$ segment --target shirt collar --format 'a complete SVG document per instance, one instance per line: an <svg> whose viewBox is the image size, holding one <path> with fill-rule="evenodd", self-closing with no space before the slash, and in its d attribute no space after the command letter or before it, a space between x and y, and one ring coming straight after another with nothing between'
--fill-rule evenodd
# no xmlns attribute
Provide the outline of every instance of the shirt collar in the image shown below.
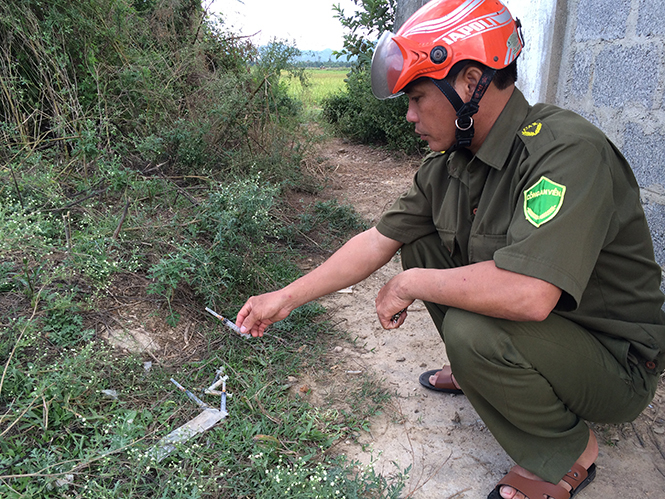
<svg viewBox="0 0 665 499"><path fill-rule="evenodd" d="M513 138L521 128L524 121L527 116L530 107L527 101L519 89L515 88L509 100L491 129L488 135L475 156L483 162L499 170L501 170L505 164L513 145Z"/></svg>

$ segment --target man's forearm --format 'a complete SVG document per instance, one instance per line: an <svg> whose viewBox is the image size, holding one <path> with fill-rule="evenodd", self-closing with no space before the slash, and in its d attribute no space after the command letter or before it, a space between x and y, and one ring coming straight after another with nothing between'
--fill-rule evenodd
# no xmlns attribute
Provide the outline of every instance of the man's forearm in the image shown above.
<svg viewBox="0 0 665 499"><path fill-rule="evenodd" d="M387 323L388 319L402 306L402 302L409 303L415 299L436 303L485 315L517 321L543 321L551 312L561 296L561 290L550 283L531 277L497 268L492 260L480 263L449 269L411 269L393 278L380 292L377 310L382 321Z"/></svg>
<svg viewBox="0 0 665 499"><path fill-rule="evenodd" d="M281 290L289 301L289 308L293 310L299 306L330 293L360 282L389 261L401 246L401 243L382 236L376 229L372 228L352 238L321 265L309 273L295 281Z"/></svg>
<svg viewBox="0 0 665 499"><path fill-rule="evenodd" d="M292 310L315 299L358 282L362 280L389 261L402 244L384 236L373 228L356 236L350 240L319 267L280 290L256 296L250 297L237 315L236 323L242 332L247 332L255 336L262 336L266 327L287 317Z"/></svg>

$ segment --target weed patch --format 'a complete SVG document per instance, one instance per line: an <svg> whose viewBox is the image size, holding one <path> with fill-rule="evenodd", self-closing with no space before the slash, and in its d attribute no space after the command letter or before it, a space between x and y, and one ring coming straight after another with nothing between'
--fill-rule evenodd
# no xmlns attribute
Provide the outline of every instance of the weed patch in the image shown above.
<svg viewBox="0 0 665 499"><path fill-rule="evenodd" d="M309 143L303 125L302 102L289 94L281 73L303 76L288 62L298 51L279 42L260 50L205 16L200 1L56 0L49 2L4 2L0 11L0 121L0 219L0 497L155 498L284 497L285 491L333 497L394 497L401 484L335 458L329 450L383 403L376 398L363 405L363 412L319 411L288 390L289 379L309 370L325 369L326 339L335 334L316 305L302 307L260 339L243 340L200 312L207 306L233 316L249 295L278 288L300 275L296 263L316 233L321 245L332 244L363 225L349 208L324 202L305 215L289 211L282 201L288 189L316 192L318 180L301 167ZM150 451L157 441L196 416L200 410L172 386L171 377L200 395L220 366L229 374L229 418L157 462ZM136 349L110 345L112 334L144 336L149 344Z"/></svg>
<svg viewBox="0 0 665 499"><path fill-rule="evenodd" d="M311 360L322 358L328 345L320 338L331 332L326 323L311 320L322 312L319 307L303 307L264 340L245 340L210 325L201 331L207 338L205 358L195 362L147 366L140 356L128 356L97 340L62 347L43 338L35 322L15 321L2 336L3 346L22 336L22 342L4 376L0 400L3 408L0 471L0 479L9 493L13 490L45 497L66 497L73 493L80 497L278 497L287 490L309 497L396 497L403 479L387 480L368 469L327 456L325 451L350 430L350 419L333 410L313 410L307 403L286 394L287 377L298 375L305 366L323 369L325 364ZM155 463L149 451L158 439L196 415L199 409L168 382L172 376L205 397L198 389L211 383L211 373L222 365L229 374L229 417L216 427L197 438L178 447L167 459ZM309 355L302 355L304 344Z"/></svg>

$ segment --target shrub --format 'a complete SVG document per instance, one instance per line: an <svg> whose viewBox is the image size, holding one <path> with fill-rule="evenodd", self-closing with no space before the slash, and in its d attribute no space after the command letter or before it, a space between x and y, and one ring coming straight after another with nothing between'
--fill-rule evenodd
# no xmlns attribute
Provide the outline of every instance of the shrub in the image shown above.
<svg viewBox="0 0 665 499"><path fill-rule="evenodd" d="M258 177L240 180L220 186L211 193L207 200L198 207L189 235L183 235L175 250L150 267L148 275L154 281L149 288L149 292L163 296L169 305L176 289L183 283L187 283L197 295L209 306L227 304L239 295L246 295L273 288L297 277L298 271L271 241L277 233L278 223L272 211L279 189ZM177 318L171 310L171 320L177 323Z"/></svg>
<svg viewBox="0 0 665 499"><path fill-rule="evenodd" d="M422 143L414 133L412 124L408 123L405 118L409 102L403 97L381 101L375 98L371 91L369 70L364 69L356 69L349 76L346 89L323 100L323 118L331 124L337 132L356 141L367 144L386 145L392 149L399 150L409 153L419 152L423 148Z"/></svg>
<svg viewBox="0 0 665 499"><path fill-rule="evenodd" d="M384 31L392 31L396 4L395 0L358 0L359 9L348 17L339 6L333 7L337 12L336 16L348 31L344 37L344 49L337 56L358 57L347 80L347 89L323 101L323 118L332 125L336 132L361 143L382 145L411 154L423 150L423 146L413 131L413 126L405 120L408 104L406 98L399 98L380 101L374 97L371 91L370 70L375 41Z"/></svg>
<svg viewBox="0 0 665 499"><path fill-rule="evenodd" d="M97 162L107 156L121 156L126 164L141 170L160 164L163 171L177 174L246 173L254 158L272 152L274 143L283 144L297 127L300 104L288 96L281 72L303 78L303 71L292 64L299 50L277 40L260 50L224 29L223 23L205 16L200 0L81 0L54 0L50 2L31 0L0 3L0 138L20 156L23 151L45 151L62 156L89 178ZM297 153L283 157L297 166L301 158ZM11 158L9 150L0 154Z"/></svg>

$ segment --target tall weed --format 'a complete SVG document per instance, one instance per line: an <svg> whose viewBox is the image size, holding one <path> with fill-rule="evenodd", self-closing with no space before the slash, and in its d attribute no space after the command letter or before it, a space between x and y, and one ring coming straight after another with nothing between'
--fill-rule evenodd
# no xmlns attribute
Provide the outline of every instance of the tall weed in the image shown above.
<svg viewBox="0 0 665 499"><path fill-rule="evenodd" d="M277 233L278 223L272 211L279 191L277 187L263 181L258 176L218 186L196 210L195 224L191 225L189 234L183 237L176 250L150 267L148 275L153 281L148 292L163 296L169 304L177 287L185 282L210 307L227 304L237 296L255 293L262 289L272 288L296 277L298 272L273 242ZM285 273L284 268L292 269Z"/></svg>

